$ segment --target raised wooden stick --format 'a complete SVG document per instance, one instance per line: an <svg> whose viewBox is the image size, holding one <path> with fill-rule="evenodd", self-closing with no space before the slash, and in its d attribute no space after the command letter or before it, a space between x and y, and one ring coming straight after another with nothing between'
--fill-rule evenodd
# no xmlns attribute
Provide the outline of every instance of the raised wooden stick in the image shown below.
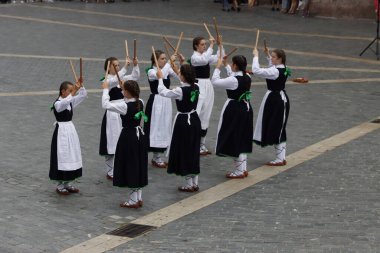
<svg viewBox="0 0 380 253"><path fill-rule="evenodd" d="M219 32L217 24L216 19L217 18L213 17L214 25L216 33L217 40L219 40L220 33Z"/></svg>
<svg viewBox="0 0 380 253"><path fill-rule="evenodd" d="M120 85L122 84L122 82L119 75L117 70L115 64L112 64L113 67L118 80Z"/></svg>
<svg viewBox="0 0 380 253"><path fill-rule="evenodd" d="M179 39L177 43L177 46L176 46L174 54L177 54L178 52L179 47L183 36L183 32L181 32Z"/></svg>
<svg viewBox="0 0 380 253"><path fill-rule="evenodd" d="M137 42L135 38L134 41L134 52L133 59L136 59L137 57Z"/></svg>
<svg viewBox="0 0 380 253"><path fill-rule="evenodd" d="M259 39L259 35L260 31L258 28L257 33L255 47L257 49Z"/></svg>
<svg viewBox="0 0 380 253"><path fill-rule="evenodd" d="M267 44L265 38L264 41L264 49L267 49Z"/></svg>
<svg viewBox="0 0 380 253"><path fill-rule="evenodd" d="M219 58L222 59L222 43L219 43ZM221 35L219 35L218 38L219 41L221 41Z"/></svg>
<svg viewBox="0 0 380 253"><path fill-rule="evenodd" d="M82 85L83 81L83 62L81 57L80 60L80 76L79 81Z"/></svg>
<svg viewBox="0 0 380 253"><path fill-rule="evenodd" d="M232 51L225 55L223 58L227 58L231 55L238 50L238 47L235 47Z"/></svg>
<svg viewBox="0 0 380 253"><path fill-rule="evenodd" d="M104 81L107 81L109 70L109 66L110 68L111 61L108 61L107 66L106 72L105 75Z"/></svg>
<svg viewBox="0 0 380 253"><path fill-rule="evenodd" d="M209 36L209 38L213 37L210 32L206 24L207 23L203 23L206 30Z"/></svg>
<svg viewBox="0 0 380 253"><path fill-rule="evenodd" d="M126 53L126 57L129 58L129 56L128 43L126 39L125 41L125 47Z"/></svg>
<svg viewBox="0 0 380 253"><path fill-rule="evenodd" d="M164 45L166 54L169 59L171 65L175 64L174 63L172 60L170 55L169 52L168 46L166 42L164 42Z"/></svg>
<svg viewBox="0 0 380 253"><path fill-rule="evenodd" d="M174 52L176 50L172 44L170 42L164 35L163 38L165 41L172 49Z"/></svg>
<svg viewBox="0 0 380 253"><path fill-rule="evenodd" d="M75 79L75 82L78 82L78 78L75 71L72 61L73 60L69 60L71 68L72 71Z"/></svg>
<svg viewBox="0 0 380 253"><path fill-rule="evenodd" d="M157 68L158 70L159 68L158 61L156 55L154 47L152 46L153 57L154 57L155 64Z"/></svg>

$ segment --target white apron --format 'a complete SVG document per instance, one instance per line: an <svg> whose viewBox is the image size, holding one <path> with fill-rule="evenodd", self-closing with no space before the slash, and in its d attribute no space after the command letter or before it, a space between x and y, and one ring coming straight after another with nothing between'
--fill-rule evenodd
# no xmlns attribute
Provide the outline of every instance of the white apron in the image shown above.
<svg viewBox="0 0 380 253"><path fill-rule="evenodd" d="M122 121L120 116L118 113L107 110L106 115L106 127L107 147L107 153L110 154L115 154L115 152L117 144L122 128Z"/></svg>
<svg viewBox="0 0 380 253"><path fill-rule="evenodd" d="M76 130L72 121L67 122L56 122L59 126L57 136L57 150L58 170L63 171L73 171L82 168L82 159L79 139Z"/></svg>
<svg viewBox="0 0 380 253"><path fill-rule="evenodd" d="M163 97L159 95L155 95L152 107L150 122L150 147L159 148L167 148L170 144L171 139L172 119L172 104L170 98Z"/></svg>

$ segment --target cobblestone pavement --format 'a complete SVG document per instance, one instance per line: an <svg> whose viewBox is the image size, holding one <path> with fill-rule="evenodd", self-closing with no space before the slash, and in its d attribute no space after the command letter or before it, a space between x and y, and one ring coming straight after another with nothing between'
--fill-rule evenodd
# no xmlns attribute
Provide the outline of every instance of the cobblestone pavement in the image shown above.
<svg viewBox="0 0 380 253"><path fill-rule="evenodd" d="M307 19L272 12L268 6L261 6L253 10L243 9L241 13L222 12L220 5L208 0L201 1L175 0L168 1L132 1L127 3L103 4L72 2L58 2L50 4L9 4L0 6L0 67L1 71L0 92L0 252L58 252L115 229L127 223L184 199L190 195L177 192L176 187L182 179L167 175L164 170L149 168L149 186L144 189L144 207L137 210L127 210L117 207L127 196L126 190L112 187L112 182L105 180L104 162L98 151L101 119L103 115L99 79L103 74L103 60L110 55L124 58L124 40L138 39L138 56L140 60L142 97L146 101L149 94L144 70L148 65L152 46L162 48L162 33L173 40L183 31L185 37L180 49L187 57L192 53L191 38L200 35L207 36L202 23L207 22L212 31L212 17L216 16L228 52L235 46L251 61L251 47L255 41L257 27L261 30L260 35L272 48L283 47L288 54L288 64L293 70L293 77L306 77L312 81L304 86L288 81L287 88L291 103L291 112L288 125L288 155L364 122L370 121L380 116L380 62L370 50L361 57L357 56L375 36L375 22L368 20L339 20L316 17ZM380 252L379 152L380 131L376 130L344 145L335 148L315 158L157 229L108 251L113 252L371 252ZM91 90L86 101L75 110L74 121L81 143L85 174L77 183L82 193L66 197L59 196L54 192L55 186L48 178L50 147L54 118L49 109L57 94L58 86L64 80L73 78L67 60L84 56L84 72L87 88ZM224 173L230 169L230 160L212 156L201 158L200 186L202 191L225 182ZM217 125L226 91L216 89L216 97L208 138L208 146L214 149ZM251 170L261 166L273 157L272 148L255 148L248 158L248 164ZM266 89L263 80L253 77L253 107L256 115Z"/></svg>

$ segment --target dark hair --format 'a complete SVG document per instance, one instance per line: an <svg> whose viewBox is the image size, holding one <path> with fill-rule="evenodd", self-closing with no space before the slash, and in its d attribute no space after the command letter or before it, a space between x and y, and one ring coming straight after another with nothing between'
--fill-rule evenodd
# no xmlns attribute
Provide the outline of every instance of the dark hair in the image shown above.
<svg viewBox="0 0 380 253"><path fill-rule="evenodd" d="M119 60L115 57L109 57L105 60L104 67L104 71L106 71L107 70L108 62L110 62L110 68L112 63L113 62Z"/></svg>
<svg viewBox="0 0 380 253"><path fill-rule="evenodd" d="M155 54L157 59L158 60L161 55L165 53L164 52L160 50L155 50ZM151 59L151 61L152 67L155 63L154 56L152 52ZM155 66L158 67L160 66Z"/></svg>
<svg viewBox="0 0 380 253"><path fill-rule="evenodd" d="M245 74L246 73L247 61L245 57L246 56L240 55L236 55L232 58L232 62L237 66L238 70L242 71Z"/></svg>
<svg viewBox="0 0 380 253"><path fill-rule="evenodd" d="M183 76L186 82L192 86L196 85L195 84L196 77L195 72L195 70L193 66L189 64L183 64L182 66L181 64L180 71L181 75Z"/></svg>
<svg viewBox="0 0 380 253"><path fill-rule="evenodd" d="M59 96L63 95L62 94L61 91L64 90L68 89L68 86L71 85L73 86L74 84L72 82L68 81L65 81L61 83L59 90Z"/></svg>
<svg viewBox="0 0 380 253"><path fill-rule="evenodd" d="M197 51L196 45L197 46L200 44L201 40L205 40L205 38L201 36L197 37L196 36L193 40L193 50L196 51Z"/></svg>
<svg viewBox="0 0 380 253"><path fill-rule="evenodd" d="M282 59L282 64L284 64L285 66L286 62L286 55L284 51L285 50L280 49L276 49L271 52L274 52L277 56L277 57Z"/></svg>
<svg viewBox="0 0 380 253"><path fill-rule="evenodd" d="M139 86L137 82L133 80L128 80L123 83L124 90L127 90L131 95L133 97L137 100L137 111L140 111L140 105L139 98L140 90Z"/></svg>

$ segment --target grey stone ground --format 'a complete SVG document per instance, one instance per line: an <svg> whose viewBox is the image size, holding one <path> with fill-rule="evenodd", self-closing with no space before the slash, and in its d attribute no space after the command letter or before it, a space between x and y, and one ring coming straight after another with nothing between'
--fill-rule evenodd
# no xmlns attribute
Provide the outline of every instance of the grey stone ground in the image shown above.
<svg viewBox="0 0 380 253"><path fill-rule="evenodd" d="M109 252L359 252L380 252L379 155L380 132L376 131L283 173L121 246ZM56 59L24 58L8 57L3 54L104 58L113 55L124 58L124 39L138 39L140 60L149 60L150 46L163 47L160 37L15 19L15 16L131 30L177 35L182 31L190 38L200 34L206 36L204 29L199 26L81 13L41 7L46 6L199 22L211 22L212 15L217 17L220 25L260 28L272 47L281 47L287 50L337 55L359 59L358 55L374 35L375 23L367 20L333 20L317 18L304 19L271 12L268 7L262 6L252 11L245 10L241 13L224 13L211 0L197 1L179 0L167 2L153 0L149 2L133 1L129 3L103 4L84 4L76 2L59 2L49 5L0 5L0 66L1 72L0 93L11 92L57 90L61 80L72 79L67 60ZM113 187L105 178L102 156L97 156L101 118L100 93L89 93L88 99L75 110L74 120L81 142L84 165L84 175L77 183L81 190L80 194L67 197L56 196L54 185L48 178L50 144L54 118L49 108L56 95L0 96L1 107L0 114L0 252L57 252L114 229L124 224L189 196L175 191L180 179L166 174L163 170L149 168L149 185L144 191L144 209L126 210L117 206L126 196L126 190ZM288 154L379 116L380 94L379 83L373 82L298 85L289 81L287 89L291 102L291 114L288 127ZM380 62L363 62L288 53L289 66L354 68L378 70ZM200 185L203 190L225 181L224 174L231 164L229 160L211 156L202 159ZM293 69L293 77L305 76L313 80L379 78L379 73L305 70ZM99 88L98 80L102 75L102 61L86 61L84 67L87 88ZM213 149L220 111L225 99L225 92L217 89L209 136L209 146ZM225 41L230 43L253 44L257 33L221 29ZM255 146L248 163L252 170L272 158L272 148L262 149ZM256 85L252 87L254 110L256 114L266 88L262 85ZM270 33L280 32L320 34L355 37L359 39L324 38ZM191 41L183 41L181 49L186 56L191 55ZM240 47L239 52L251 60L251 49ZM375 56L368 51L363 58L375 60ZM141 86L147 87L146 78L142 75ZM142 97L146 100L149 93L143 90ZM141 64L141 73L148 64ZM253 77L254 83L262 80Z"/></svg>

